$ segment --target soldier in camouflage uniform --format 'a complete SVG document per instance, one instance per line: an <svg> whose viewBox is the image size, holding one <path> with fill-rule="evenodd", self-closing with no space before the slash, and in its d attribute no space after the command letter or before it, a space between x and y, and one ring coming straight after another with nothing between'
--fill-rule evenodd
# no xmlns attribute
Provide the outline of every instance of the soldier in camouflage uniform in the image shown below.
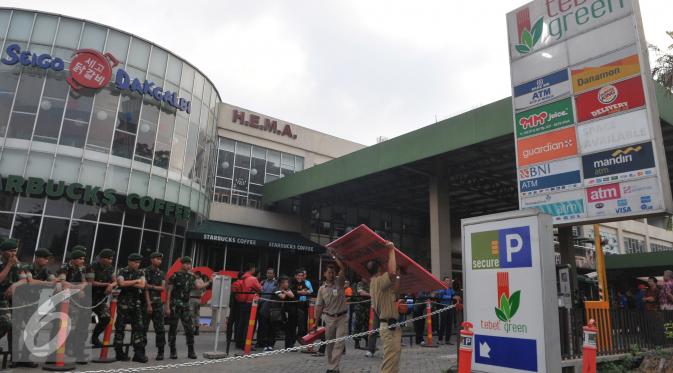
<svg viewBox="0 0 673 373"><path fill-rule="evenodd" d="M99 337L109 323L111 317L107 297L112 291L116 285L113 262L115 254L113 250L105 248L98 254L98 261L88 266L86 273L87 281L92 285L92 305L94 305L93 312L97 315L98 321L93 330L91 338L91 344L95 347L103 347Z"/></svg>
<svg viewBox="0 0 673 373"><path fill-rule="evenodd" d="M182 268L171 276L168 282L167 298L165 306L165 313L169 320L169 335L170 359L177 359L176 340L178 318L181 321L186 335L186 341L188 349L188 357L191 359L197 359L194 349L194 330L189 305L189 294L192 289L204 287L201 281L197 282L196 276L191 271L191 267L192 261L190 257L186 256L181 259L182 264Z"/></svg>
<svg viewBox="0 0 673 373"><path fill-rule="evenodd" d="M370 302L361 302L370 299L369 288L369 284L363 279L356 284L356 293L357 295L350 299L354 302L359 302L354 305L355 327L354 333L360 333L368 330L370 309ZM356 349L360 349L360 339L358 338L354 340ZM365 346L367 344L368 337L363 337L365 341Z"/></svg>
<svg viewBox="0 0 673 373"><path fill-rule="evenodd" d="M41 248L35 251L35 259L33 263L24 267L24 270L27 276L28 282L32 284L37 284L48 285L53 284L56 278L55 276L47 267L49 260L53 255L48 249Z"/></svg>
<svg viewBox="0 0 673 373"><path fill-rule="evenodd" d="M65 283L64 285L71 289L77 289L84 290L88 283L86 282L85 267L86 248L80 245L76 245L71 249L68 262L61 266L57 274L61 281ZM73 328L77 328L78 332L86 329L88 332L88 327L90 319L90 310L79 305L83 303L84 291L71 297L69 312L70 319L73 320ZM85 354L85 339L79 338L68 338L66 345L67 354L71 357L74 356L77 363L86 363L87 361Z"/></svg>
<svg viewBox="0 0 673 373"><path fill-rule="evenodd" d="M155 342L158 350L156 360L164 360L165 335L164 320L164 313L161 294L165 287L165 273L160 268L163 256L162 253L155 252L150 255L151 261L151 265L143 270L145 275L146 282L145 295L146 313L144 313L145 319L145 330L147 331L149 327L149 321L151 320L153 324L156 336Z"/></svg>
<svg viewBox="0 0 673 373"><path fill-rule="evenodd" d="M128 266L119 270L116 277L117 284L121 289L118 299L118 311L115 325L114 346L117 360L122 361L128 361L129 359L127 355L123 353L123 343L125 326L130 323L132 326L132 342L134 349L134 354L133 361L137 362L146 363L148 360L145 354L146 339L145 328L143 324L143 313L142 304L144 296L145 280L144 274L139 268L142 257L140 254L134 253L128 256Z"/></svg>

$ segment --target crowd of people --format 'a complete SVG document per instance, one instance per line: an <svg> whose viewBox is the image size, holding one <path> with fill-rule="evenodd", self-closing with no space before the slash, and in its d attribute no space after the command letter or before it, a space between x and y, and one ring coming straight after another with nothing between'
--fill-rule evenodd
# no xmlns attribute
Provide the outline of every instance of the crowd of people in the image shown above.
<svg viewBox="0 0 673 373"><path fill-rule="evenodd" d="M616 295L613 299L616 307L622 309L644 311L668 311L673 310L673 271L667 269L663 274L663 278L661 282L655 277L649 277L646 284L638 284L635 289L617 290Z"/></svg>

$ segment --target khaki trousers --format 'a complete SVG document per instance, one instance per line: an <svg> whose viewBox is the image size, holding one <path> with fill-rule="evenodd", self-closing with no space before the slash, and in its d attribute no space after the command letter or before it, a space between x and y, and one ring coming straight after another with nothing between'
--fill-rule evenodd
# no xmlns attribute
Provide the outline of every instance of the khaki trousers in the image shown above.
<svg viewBox="0 0 673 373"><path fill-rule="evenodd" d="M347 335L348 327L347 325L348 315L344 314L336 318L325 314L323 314L322 319L325 324L325 340L331 340L337 338L343 337ZM341 342L333 343L327 345L325 350L327 361L327 370L339 370L339 363L344 350L344 343L342 340Z"/></svg>
<svg viewBox="0 0 673 373"><path fill-rule="evenodd" d="M399 326L396 329L392 331L386 328L382 329L380 333L383 344L383 361L380 369L381 373L398 373L401 354L401 330ZM387 327L388 323L383 323L381 327Z"/></svg>

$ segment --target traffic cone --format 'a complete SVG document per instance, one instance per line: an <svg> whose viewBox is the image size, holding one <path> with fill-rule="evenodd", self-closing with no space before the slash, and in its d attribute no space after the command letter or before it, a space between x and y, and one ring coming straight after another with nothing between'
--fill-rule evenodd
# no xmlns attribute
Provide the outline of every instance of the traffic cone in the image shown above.
<svg viewBox="0 0 673 373"><path fill-rule="evenodd" d="M259 300L259 296L256 294L254 296L250 313L250 317L247 331L247 335L244 348L244 355L249 355L251 351L251 346L254 333L257 313L257 309Z"/></svg>
<svg viewBox="0 0 673 373"><path fill-rule="evenodd" d="M426 324L427 332L426 343L422 346L424 347L428 347L435 348L439 346L433 344L432 318L431 300L430 302L429 298L426 302Z"/></svg>

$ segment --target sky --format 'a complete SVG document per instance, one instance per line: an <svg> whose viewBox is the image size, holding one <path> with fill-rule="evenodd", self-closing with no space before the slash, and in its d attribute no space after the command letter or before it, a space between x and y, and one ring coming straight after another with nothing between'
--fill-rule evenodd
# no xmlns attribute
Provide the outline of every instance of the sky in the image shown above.
<svg viewBox="0 0 673 373"><path fill-rule="evenodd" d="M218 88L222 101L286 121L367 145L374 144L379 136L391 138L511 95L510 86L505 14L527 2L522 0L457 1L339 0L238 1L174 0L113 1L49 0L2 0L2 6L42 10L99 22L143 37L179 55L200 69ZM673 0L640 0L647 41L662 48L673 43L664 31L673 30Z"/></svg>

